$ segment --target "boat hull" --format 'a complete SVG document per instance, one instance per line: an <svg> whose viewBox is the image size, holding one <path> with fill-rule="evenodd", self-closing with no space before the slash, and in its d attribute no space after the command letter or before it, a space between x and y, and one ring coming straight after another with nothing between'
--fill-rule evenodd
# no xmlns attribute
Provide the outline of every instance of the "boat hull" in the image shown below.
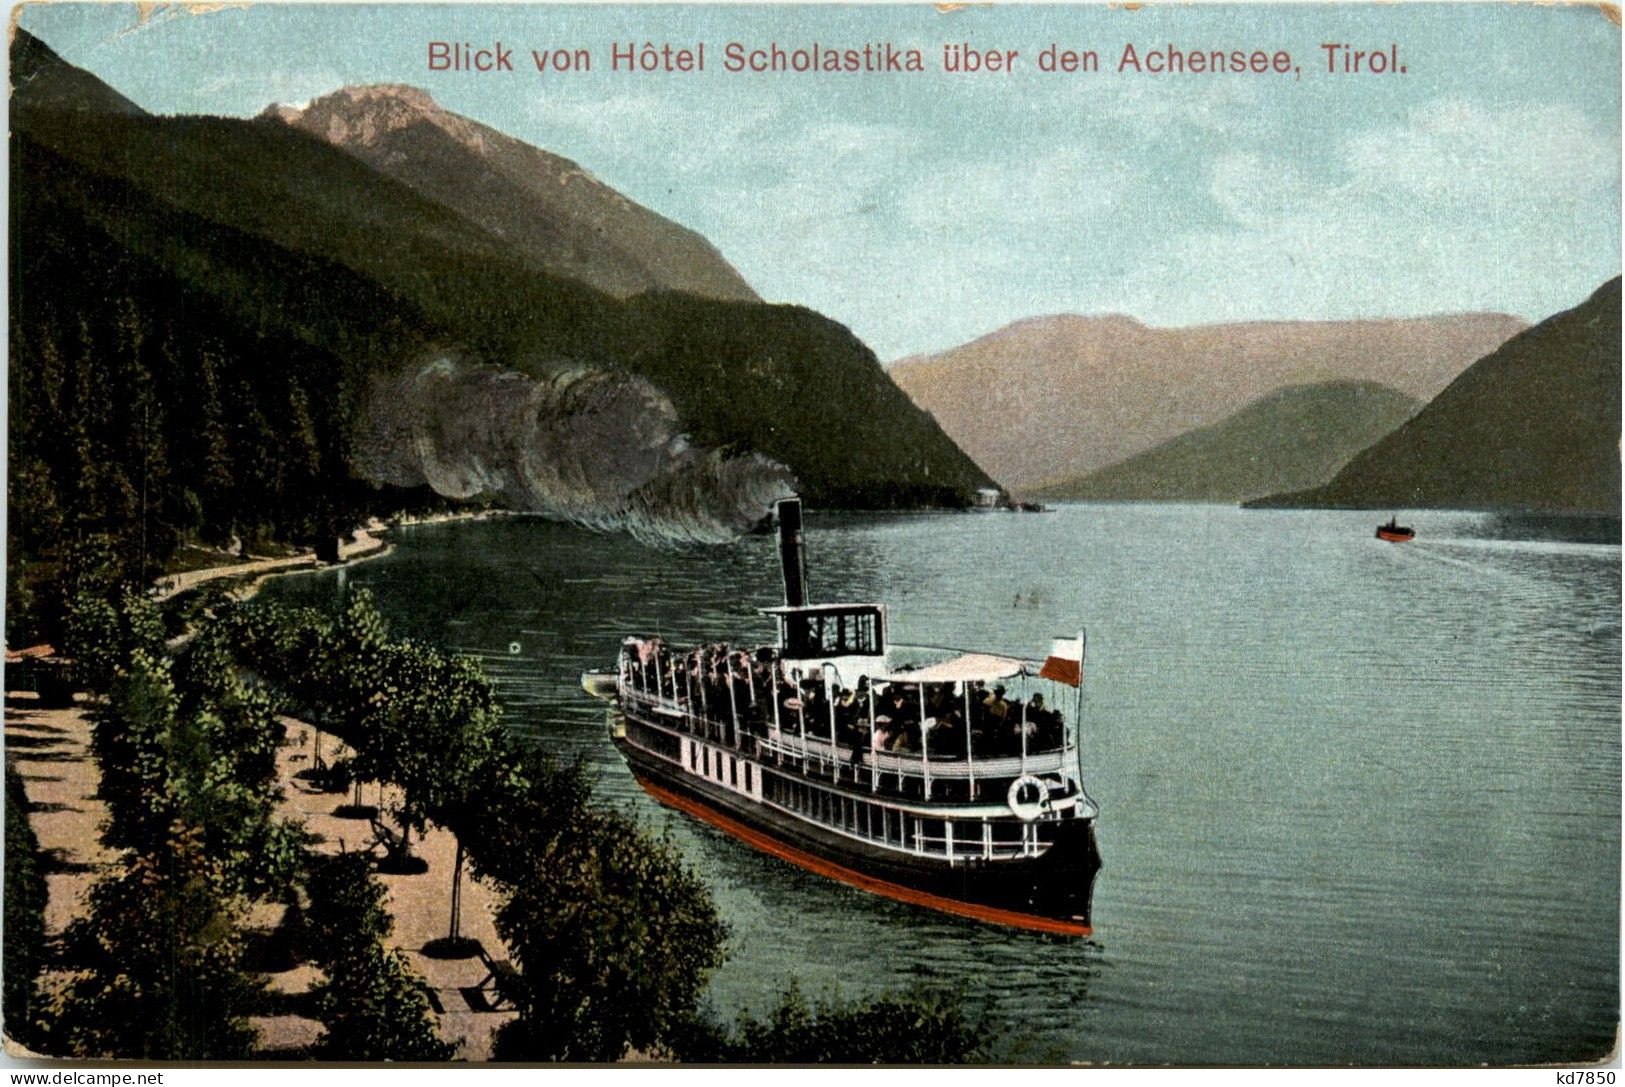
<svg viewBox="0 0 1625 1087"><path fill-rule="evenodd" d="M1391 542L1405 542L1413 540L1415 535L1414 531L1409 530L1403 531L1395 531L1382 528L1376 530L1376 538Z"/></svg>
<svg viewBox="0 0 1625 1087"><path fill-rule="evenodd" d="M1092 819L1069 820L1059 825L1056 843L1038 857L993 861L974 858L949 865L942 859L917 858L868 845L721 788L617 737L615 741L640 785L658 802L691 816L763 852L807 870L892 899L988 923L1065 936L1088 936L1091 932L1090 905L1094 880L1100 865Z"/></svg>

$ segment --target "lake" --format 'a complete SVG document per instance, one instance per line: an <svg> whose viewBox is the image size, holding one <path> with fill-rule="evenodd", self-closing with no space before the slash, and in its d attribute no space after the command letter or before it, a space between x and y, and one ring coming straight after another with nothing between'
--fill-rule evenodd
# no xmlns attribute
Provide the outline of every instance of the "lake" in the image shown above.
<svg viewBox="0 0 1625 1087"><path fill-rule="evenodd" d="M392 629L481 657L500 689L511 728L549 750L590 764L602 800L664 827L709 884L732 931L731 956L709 989L716 1012L763 1011L794 976L808 993L856 996L920 982L957 988L1004 1027L1003 1057L1010 1060L1204 1064L1465 1064L1585 1060L1610 1049L1618 1020L1621 678L1619 521L1592 523L1434 511L1401 514L1419 539L1398 545L1375 540L1376 513L1241 510L1216 506L1079 504L1044 514L811 515L806 542L813 600L879 600L889 605L892 641L1044 656L1051 637L1088 629L1084 744L1087 786L1101 808L1093 938L1079 941L1006 930L924 911L809 875L652 803L637 786L607 740L604 709L579 690L579 672L611 665L623 634L659 634L671 641L770 641L773 629L753 609L780 602L774 540L755 536L725 547L669 551L534 518L401 528L392 555L350 569L272 581L266 597L331 607L348 587L371 587Z"/></svg>

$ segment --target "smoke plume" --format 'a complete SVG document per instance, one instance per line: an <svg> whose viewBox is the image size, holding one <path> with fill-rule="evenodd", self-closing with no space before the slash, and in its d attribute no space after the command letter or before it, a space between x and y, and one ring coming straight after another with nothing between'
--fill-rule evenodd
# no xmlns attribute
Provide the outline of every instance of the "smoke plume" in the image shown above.
<svg viewBox="0 0 1625 1087"><path fill-rule="evenodd" d="M440 357L416 369L374 383L357 451L360 469L374 482L406 487L426 484L440 495L461 499L487 495L512 509L545 513L599 528L624 530L650 542L722 542L756 524L776 499L795 492L795 480L786 467L759 455L728 456L690 443L679 429L677 411L662 391L638 376L580 365L556 364L538 377Z"/></svg>

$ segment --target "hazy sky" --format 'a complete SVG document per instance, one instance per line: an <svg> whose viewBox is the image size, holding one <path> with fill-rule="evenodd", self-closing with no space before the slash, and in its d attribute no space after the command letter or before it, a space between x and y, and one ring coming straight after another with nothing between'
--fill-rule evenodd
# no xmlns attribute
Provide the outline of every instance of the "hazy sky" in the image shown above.
<svg viewBox="0 0 1625 1087"><path fill-rule="evenodd" d="M1493 308L1536 319L1577 303L1620 269L1620 31L1594 6L1483 5L1078 7L784 6L244 6L198 16L162 9L142 24L133 5L29 6L20 23L151 111L253 115L271 101L300 103L349 83L407 82L428 90L442 105L572 159L632 198L707 235L766 299L806 304L848 325L884 358L948 347L1032 314L1122 312L1159 326L1245 318L1338 318ZM722 69L727 42L765 49L773 41L788 49L889 43L923 50L924 74L732 74ZM1139 50L1289 50L1299 74L1150 74L1117 71L1125 43ZM646 74L611 71L612 43L707 44L705 73ZM438 39L512 48L514 73L431 72L427 44ZM1322 42L1398 51L1406 74L1327 75ZM944 74L943 44L1020 50L1014 73ZM561 46L591 50L591 72L538 75L527 51ZM1099 72L1043 74L1036 63L1048 44L1098 53Z"/></svg>

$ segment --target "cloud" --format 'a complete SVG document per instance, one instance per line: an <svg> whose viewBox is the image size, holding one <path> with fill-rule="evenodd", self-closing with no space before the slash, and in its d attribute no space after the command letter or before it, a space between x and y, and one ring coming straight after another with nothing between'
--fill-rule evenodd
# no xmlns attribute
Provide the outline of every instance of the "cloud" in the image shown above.
<svg viewBox="0 0 1625 1087"><path fill-rule="evenodd" d="M1399 190L1424 199L1445 201L1564 200L1593 196L1600 189L1618 189L1620 146L1618 132L1606 133L1576 108L1559 104L1542 104L1492 111L1477 103L1450 98L1414 109L1403 127L1369 130L1351 137L1346 146L1347 162L1356 185L1369 191Z"/></svg>
<svg viewBox="0 0 1625 1087"><path fill-rule="evenodd" d="M1217 154L1207 167L1208 194L1220 218L1209 226L1176 231L1155 245L1160 255L1133 273L1130 288L1147 306L1202 319L1279 316L1283 297L1316 316L1384 315L1450 308L1514 309L1542 283L1568 280L1597 261L1599 236L1613 235L1611 250L1618 251L1618 216L1598 215L1599 197L1618 189L1619 139L1570 107L1545 105L1499 110L1453 98L1418 105L1399 124L1368 127L1347 136L1318 157L1234 151ZM1603 263L1592 273L1598 282L1615 270ZM1545 316L1539 303L1522 308L1527 317Z"/></svg>

